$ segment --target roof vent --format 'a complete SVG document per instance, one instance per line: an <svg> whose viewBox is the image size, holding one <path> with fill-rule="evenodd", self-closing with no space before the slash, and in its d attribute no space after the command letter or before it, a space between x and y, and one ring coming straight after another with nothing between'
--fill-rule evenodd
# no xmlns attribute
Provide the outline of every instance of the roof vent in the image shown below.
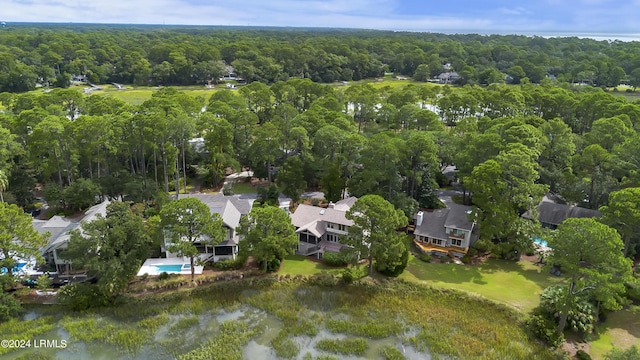
<svg viewBox="0 0 640 360"><path fill-rule="evenodd" d="M324 215L326 211L326 209L321 209L320 211L320 215Z"/></svg>

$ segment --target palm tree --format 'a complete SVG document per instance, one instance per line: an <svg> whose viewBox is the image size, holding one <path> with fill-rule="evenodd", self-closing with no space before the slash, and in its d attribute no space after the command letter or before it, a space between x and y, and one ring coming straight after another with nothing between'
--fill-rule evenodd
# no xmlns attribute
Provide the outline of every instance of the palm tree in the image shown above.
<svg viewBox="0 0 640 360"><path fill-rule="evenodd" d="M0 171L0 201L3 202L4 202L3 196L3 192L8 188L8 178L5 171L1 170Z"/></svg>

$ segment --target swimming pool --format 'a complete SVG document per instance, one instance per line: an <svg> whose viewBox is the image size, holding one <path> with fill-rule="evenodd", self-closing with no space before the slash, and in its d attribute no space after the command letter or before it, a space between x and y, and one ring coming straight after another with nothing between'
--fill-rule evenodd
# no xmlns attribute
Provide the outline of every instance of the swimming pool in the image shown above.
<svg viewBox="0 0 640 360"><path fill-rule="evenodd" d="M21 270L26 264L27 263L18 263L13 267L12 272L15 273ZM0 269L0 273L6 273L8 272L7 268L3 267L1 268Z"/></svg>
<svg viewBox="0 0 640 360"><path fill-rule="evenodd" d="M160 273L162 272L171 273L180 273L184 270L190 270L190 264L170 264L168 265L154 265L154 267L158 269L156 270Z"/></svg>
<svg viewBox="0 0 640 360"><path fill-rule="evenodd" d="M164 272L170 274L182 274L186 275L191 273L192 268L188 258L148 258L144 263L139 270L137 275L140 276L146 275L157 276ZM202 265L196 265L193 266L194 273L197 275L202 273L204 269Z"/></svg>
<svg viewBox="0 0 640 360"><path fill-rule="evenodd" d="M539 245L544 247L548 247L548 242L538 237L536 237L532 239L535 241L533 242Z"/></svg>

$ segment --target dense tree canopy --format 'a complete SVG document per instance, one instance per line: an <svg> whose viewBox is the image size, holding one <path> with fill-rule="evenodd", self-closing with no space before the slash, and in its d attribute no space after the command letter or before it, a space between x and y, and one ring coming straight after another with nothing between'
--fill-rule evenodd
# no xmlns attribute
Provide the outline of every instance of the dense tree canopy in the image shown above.
<svg viewBox="0 0 640 360"><path fill-rule="evenodd" d="M578 304L581 296L586 296L598 302L603 308L611 310L619 310L624 302L624 282L628 280L631 275L631 261L623 256L624 244L616 230L598 222L594 219L580 218L566 219L558 228L557 232L549 241L549 245L553 250L548 259L548 264L559 267L568 280L562 299L556 305L560 314L557 331L562 334L569 314Z"/></svg>
<svg viewBox="0 0 640 360"><path fill-rule="evenodd" d="M5 267L8 271L8 275L12 276L14 266L21 260L26 261L41 260L40 249L47 243L47 236L39 234L33 227L31 216L14 204L0 203L0 267Z"/></svg>
<svg viewBox="0 0 640 360"><path fill-rule="evenodd" d="M281 261L285 255L293 253L295 247L298 242L298 237L292 224L289 215L283 210L273 206L265 206L254 207L248 215L248 217L243 219L237 231L245 237L241 245L246 246L258 262L262 263L265 271L269 263L276 260Z"/></svg>
<svg viewBox="0 0 640 360"><path fill-rule="evenodd" d="M358 199L347 213L346 217L355 223L349 229L349 235L345 241L355 249L361 256L369 260L369 275L373 275L373 261L376 260L378 269L394 274L397 266L403 269L406 265L407 248L402 235L397 233L397 229L407 225L407 219L401 210L397 209L388 201L378 195L367 195Z"/></svg>
<svg viewBox="0 0 640 360"><path fill-rule="evenodd" d="M88 223L83 224L82 231L75 231L71 233L71 238L65 255L72 263L75 268L87 270L90 275L97 278L97 292L108 301L123 292L128 283L136 274L142 263L151 252L153 243L147 234L142 218L131 211L130 204L123 202L114 202L108 205L106 217L100 217Z"/></svg>

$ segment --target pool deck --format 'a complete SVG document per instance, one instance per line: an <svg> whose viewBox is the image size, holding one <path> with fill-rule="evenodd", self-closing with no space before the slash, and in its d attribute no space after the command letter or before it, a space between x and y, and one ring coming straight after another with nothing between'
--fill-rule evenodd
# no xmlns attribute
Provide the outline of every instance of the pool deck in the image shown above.
<svg viewBox="0 0 640 360"><path fill-rule="evenodd" d="M142 276L145 274L152 276L156 276L163 272L159 270L156 266L159 265L181 265L190 263L188 258L177 257L179 258L150 258L146 260L138 272L136 276ZM190 275L191 273L191 269L183 269L180 272L168 271L166 272L168 273ZM202 274L204 267L196 265L194 268L194 273L197 275Z"/></svg>

